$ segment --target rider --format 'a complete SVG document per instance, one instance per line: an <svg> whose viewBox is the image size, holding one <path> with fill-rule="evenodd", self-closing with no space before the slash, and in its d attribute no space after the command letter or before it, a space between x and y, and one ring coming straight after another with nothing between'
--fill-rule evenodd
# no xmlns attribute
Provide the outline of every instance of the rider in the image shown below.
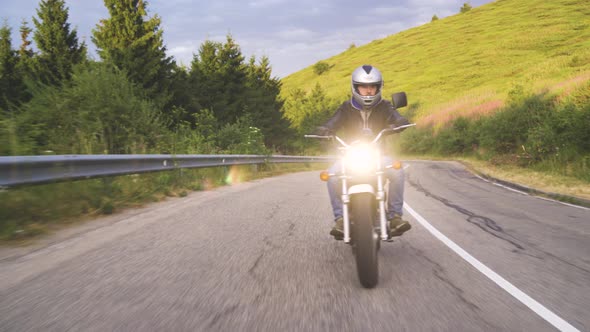
<svg viewBox="0 0 590 332"><path fill-rule="evenodd" d="M355 69L352 75L352 98L346 101L339 107L331 118L322 126L317 128L317 134L325 136L331 135L336 131L342 129L344 138L352 139L359 138L364 130L369 129L375 134L388 127L395 127L409 124L408 120L399 114L391 102L381 98L383 79L379 70L371 65L364 65ZM403 168L397 169L389 168L385 170L385 175L389 181L389 192L387 204L387 219L390 225L389 237L399 236L410 229L411 225L406 221L402 219L403 211L404 172ZM329 233L340 241L343 237L343 206L341 198L339 180L335 177L330 177L327 184L335 221L335 225ZM329 170L331 174L339 172L341 162L336 162ZM392 163L392 159L388 157L383 157L383 162L387 165Z"/></svg>

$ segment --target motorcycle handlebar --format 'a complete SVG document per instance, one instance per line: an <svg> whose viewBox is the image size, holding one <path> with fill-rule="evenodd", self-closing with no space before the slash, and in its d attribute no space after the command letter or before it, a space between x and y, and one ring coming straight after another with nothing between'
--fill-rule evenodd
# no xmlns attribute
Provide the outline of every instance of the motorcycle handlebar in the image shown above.
<svg viewBox="0 0 590 332"><path fill-rule="evenodd" d="M307 134L303 136L306 138L331 138L334 136L330 136L314 135L307 135Z"/></svg>
<svg viewBox="0 0 590 332"><path fill-rule="evenodd" d="M391 128L386 128L380 131L378 135L376 137L372 142L373 143L377 142L381 137L384 134L390 132L395 132L401 129L403 129L417 125L414 123L410 124L409 124Z"/></svg>
<svg viewBox="0 0 590 332"><path fill-rule="evenodd" d="M386 128L380 131L373 141L371 142L373 143L377 142L385 133L399 131L397 130L403 129L417 125L415 123L411 123L411 124L404 125L392 128ZM335 135L329 135L325 136L321 135L304 135L305 138L311 138L330 139L334 138L337 140L342 144L345 146L349 146L344 141L337 136Z"/></svg>

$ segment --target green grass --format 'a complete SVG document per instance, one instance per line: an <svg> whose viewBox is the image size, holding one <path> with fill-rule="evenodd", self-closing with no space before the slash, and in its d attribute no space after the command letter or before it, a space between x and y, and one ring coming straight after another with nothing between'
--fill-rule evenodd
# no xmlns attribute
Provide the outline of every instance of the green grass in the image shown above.
<svg viewBox="0 0 590 332"><path fill-rule="evenodd" d="M385 79L384 94L388 99L392 92L407 91L410 105L417 105L417 116L424 119L429 118L426 122L445 122L461 115L471 116L494 111L502 105L508 94L516 86L522 86L528 91L537 92L548 91L558 94L581 81L590 80L590 7L587 0L499 0L472 10L413 28L359 47L352 48L323 61L333 66L329 71L318 76L311 66L282 79L282 95L286 98L291 90L299 88L309 92L318 82L330 97L345 100L350 94L350 75L353 69L365 63L372 64L381 70Z"/></svg>

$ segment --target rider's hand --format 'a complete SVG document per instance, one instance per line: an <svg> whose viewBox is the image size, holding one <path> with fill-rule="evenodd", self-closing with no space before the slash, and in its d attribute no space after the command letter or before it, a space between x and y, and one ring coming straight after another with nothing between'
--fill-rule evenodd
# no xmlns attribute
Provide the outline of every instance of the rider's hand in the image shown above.
<svg viewBox="0 0 590 332"><path fill-rule="evenodd" d="M410 122L406 119L404 118L402 119L396 123L391 125L390 126L391 129L395 129L394 128L410 124ZM393 131L395 133L399 133L403 131L408 128L401 128Z"/></svg>
<svg viewBox="0 0 590 332"><path fill-rule="evenodd" d="M326 127L320 126L321 127L317 127L314 133L315 135L322 136L329 136L333 135L333 131Z"/></svg>
<svg viewBox="0 0 590 332"><path fill-rule="evenodd" d="M403 118L400 118L398 122L395 124L398 126L402 126L410 124L410 123L406 118L402 117Z"/></svg>

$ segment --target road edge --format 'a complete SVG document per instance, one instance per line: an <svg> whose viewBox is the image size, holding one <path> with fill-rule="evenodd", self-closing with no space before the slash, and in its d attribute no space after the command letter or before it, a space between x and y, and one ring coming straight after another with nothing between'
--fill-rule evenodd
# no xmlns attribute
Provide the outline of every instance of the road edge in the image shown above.
<svg viewBox="0 0 590 332"><path fill-rule="evenodd" d="M548 198L562 202L583 207L590 208L590 200L580 197L556 193L552 192L548 192L520 184L497 178L478 170L467 162L460 160L455 160L463 165L467 170L489 181L517 190L524 192L531 195Z"/></svg>

